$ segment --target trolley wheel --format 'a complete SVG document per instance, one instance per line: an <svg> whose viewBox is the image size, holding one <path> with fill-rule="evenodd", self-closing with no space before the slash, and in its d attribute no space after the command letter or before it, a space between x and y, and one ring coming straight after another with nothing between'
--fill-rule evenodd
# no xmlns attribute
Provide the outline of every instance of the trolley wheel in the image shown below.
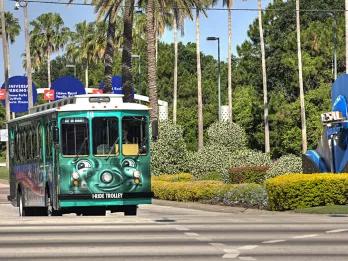
<svg viewBox="0 0 348 261"><path fill-rule="evenodd" d="M35 216L35 208L25 207L25 198L20 189L18 192L18 202L19 212L19 216Z"/></svg>
<svg viewBox="0 0 348 261"><path fill-rule="evenodd" d="M137 214L137 205L131 205L129 206L125 206L124 213L125 216L136 216Z"/></svg>
<svg viewBox="0 0 348 261"><path fill-rule="evenodd" d="M46 189L45 197L46 199L46 203L47 207L45 209L46 215L44 216L62 216L62 212L57 210L54 210L52 201L49 195L49 193Z"/></svg>

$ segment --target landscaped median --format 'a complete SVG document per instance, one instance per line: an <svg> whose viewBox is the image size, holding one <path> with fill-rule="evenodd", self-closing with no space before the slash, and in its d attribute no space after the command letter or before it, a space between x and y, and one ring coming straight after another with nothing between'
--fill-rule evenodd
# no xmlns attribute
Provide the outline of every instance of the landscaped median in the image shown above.
<svg viewBox="0 0 348 261"><path fill-rule="evenodd" d="M290 210L302 208L311 207L330 205L343 205L348 203L348 174L331 174L323 173L321 174L290 174L268 179L265 183L268 195L269 207L270 210Z"/></svg>
<svg viewBox="0 0 348 261"><path fill-rule="evenodd" d="M265 208L267 205L267 193L262 185L254 184L226 184L221 181L209 180L194 180L191 174L183 173L182 174L154 176L152 179L152 188L155 198L164 200L183 201L196 201L215 204L222 204L232 206L236 206L260 208Z"/></svg>

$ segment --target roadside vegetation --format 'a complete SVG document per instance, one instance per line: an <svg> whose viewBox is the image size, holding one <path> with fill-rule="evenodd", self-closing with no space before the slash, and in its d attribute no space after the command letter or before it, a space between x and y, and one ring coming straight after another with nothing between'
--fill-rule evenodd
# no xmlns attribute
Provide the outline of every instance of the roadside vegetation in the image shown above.
<svg viewBox="0 0 348 261"><path fill-rule="evenodd" d="M8 180L8 171L6 167L0 167L0 179L4 180Z"/></svg>

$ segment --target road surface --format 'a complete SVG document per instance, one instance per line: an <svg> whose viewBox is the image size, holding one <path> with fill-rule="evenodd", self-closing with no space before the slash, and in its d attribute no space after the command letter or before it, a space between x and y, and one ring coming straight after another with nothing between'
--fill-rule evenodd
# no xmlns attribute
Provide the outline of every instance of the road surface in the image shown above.
<svg viewBox="0 0 348 261"><path fill-rule="evenodd" d="M18 217L17 209L7 204L5 198L8 188L0 184L0 260L134 260L138 261L147 260L268 260L311 260L348 261L348 216L342 215L310 215L287 213L275 213L264 211L238 209L223 207L204 207L200 210L187 208L157 205L141 206L137 217L126 217L120 214L110 214L104 217L87 217L71 215L65 215L61 217Z"/></svg>

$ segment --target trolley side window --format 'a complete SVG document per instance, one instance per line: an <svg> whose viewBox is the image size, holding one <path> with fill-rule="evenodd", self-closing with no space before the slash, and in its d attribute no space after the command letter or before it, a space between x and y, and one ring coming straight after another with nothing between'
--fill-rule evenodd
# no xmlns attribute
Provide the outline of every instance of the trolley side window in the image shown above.
<svg viewBox="0 0 348 261"><path fill-rule="evenodd" d="M89 155L89 141L88 120L85 118L66 118L61 120L61 129L62 151L63 155L71 156L78 155Z"/></svg>
<svg viewBox="0 0 348 261"><path fill-rule="evenodd" d="M136 116L129 117L123 117L122 122L122 149L123 155L143 155L147 154L148 148L148 134L147 121L146 117Z"/></svg>
<svg viewBox="0 0 348 261"><path fill-rule="evenodd" d="M118 119L114 117L97 117L92 119L93 133L93 154L98 156L113 155L118 155L119 151L118 144L119 139L118 130Z"/></svg>

